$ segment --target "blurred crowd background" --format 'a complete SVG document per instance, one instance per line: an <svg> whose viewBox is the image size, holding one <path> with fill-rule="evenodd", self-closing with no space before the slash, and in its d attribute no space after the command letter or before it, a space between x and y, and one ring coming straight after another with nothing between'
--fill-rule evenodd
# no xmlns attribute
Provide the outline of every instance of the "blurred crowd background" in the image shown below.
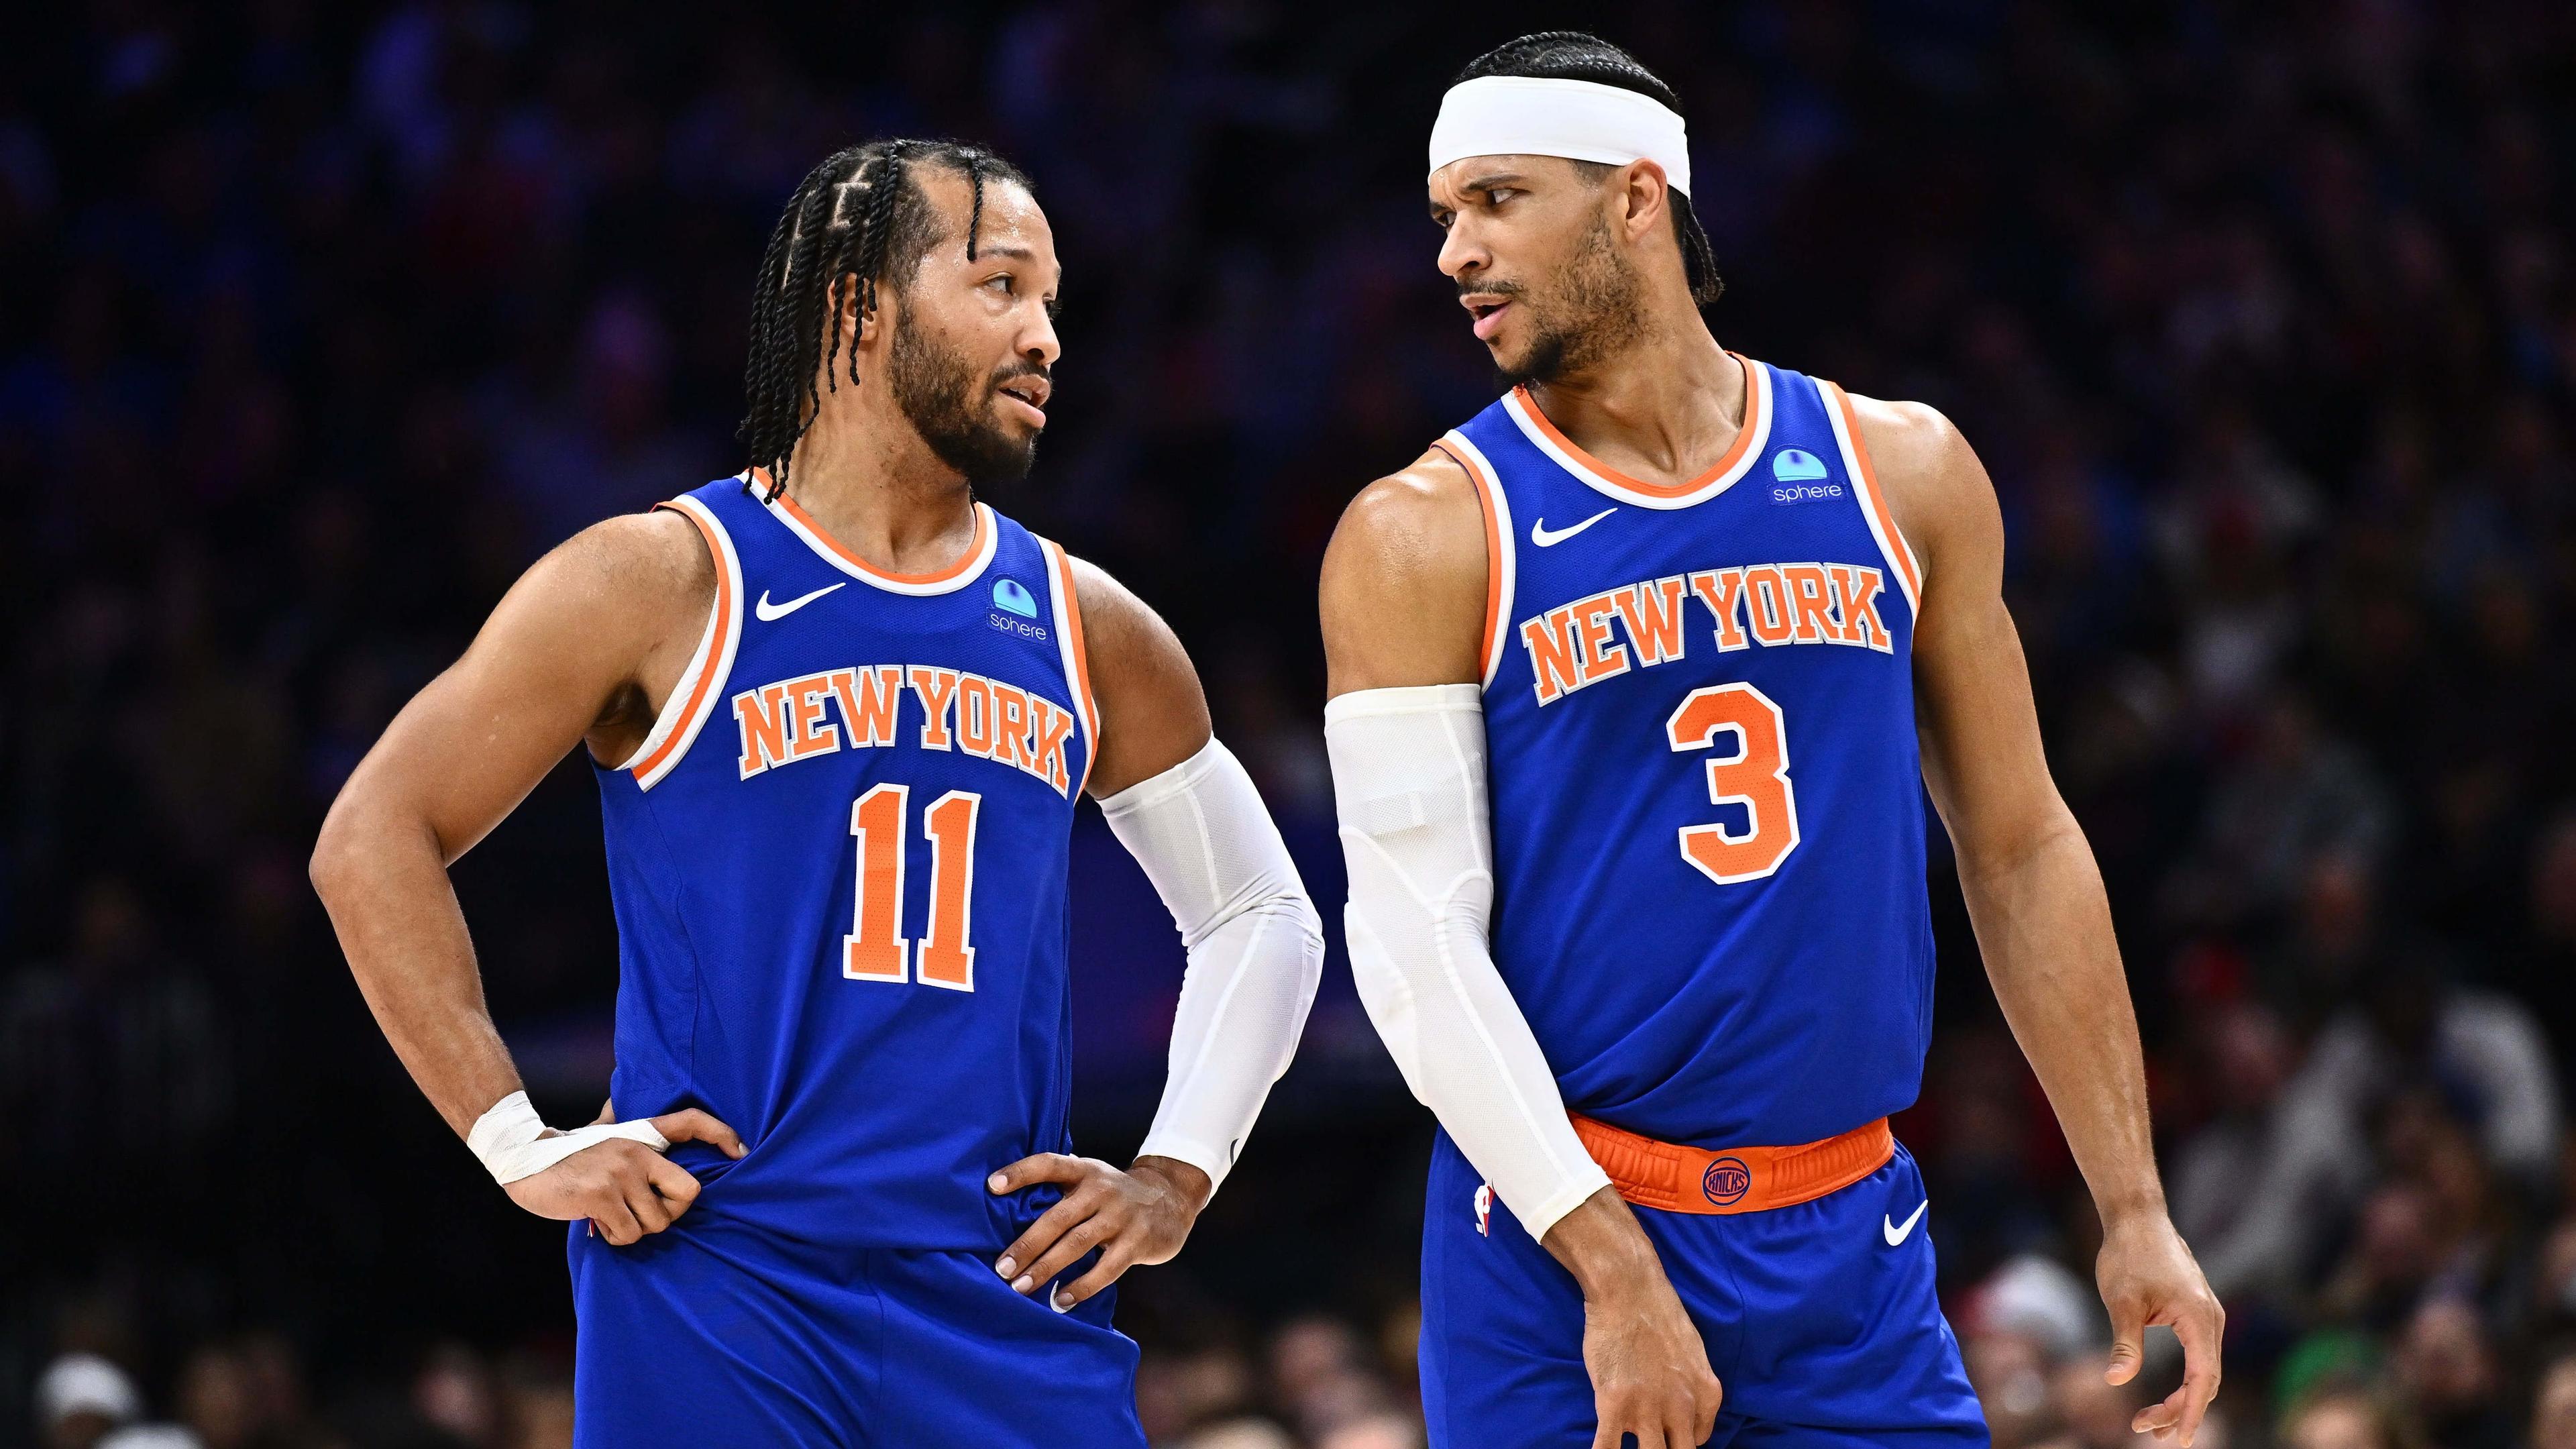
<svg viewBox="0 0 2576 1449"><path fill-rule="evenodd" d="M1328 904L1341 889L1318 731L1315 564L1342 503L1492 395L1422 216L1420 140L1447 76L1493 42L1573 18L1631 47L1688 101L1703 215L1731 288L1710 316L1729 346L1954 416L1992 469L2011 532L2009 579L2059 778L2102 858L2143 1022L2172 1206L2231 1311L2227 1384L2206 1443L2314 1449L2576 1447L2576 1169L2560 1093L2576 1032L2576 477L2576 8L2546 0L1774 1L1475 7L1232 1L782 8L627 3L74 0L13 15L0 76L0 873L0 1444L227 1449L533 1449L567 1442L570 1324L560 1230L513 1210L414 1092L364 1012L302 873L320 810L395 707L453 656L517 570L579 526L732 471L748 278L776 209L808 164L869 133L955 134L993 143L1034 175L1068 267L1058 402L1035 476L993 501L1116 571L1175 622L1208 678L1221 731L1253 768ZM1183 1259L1126 1281L1146 1423L1170 1449L1400 1449L1415 1442L1411 1304L1426 1122L1376 1047L1337 955L1302 1058ZM1927 1167L1949 1311L2005 1449L2110 1449L2141 1394L2103 1387L2090 1210L2057 1131L1992 1004L1946 861L1935 855L1942 1019L1922 1103L1897 1125ZM573 759L457 871L498 1018L556 1119L592 1111L606 1081L614 961L592 781ZM1081 1141L1105 1156L1133 1147L1156 1090L1180 957L1153 896L1092 817L1077 861Z"/></svg>

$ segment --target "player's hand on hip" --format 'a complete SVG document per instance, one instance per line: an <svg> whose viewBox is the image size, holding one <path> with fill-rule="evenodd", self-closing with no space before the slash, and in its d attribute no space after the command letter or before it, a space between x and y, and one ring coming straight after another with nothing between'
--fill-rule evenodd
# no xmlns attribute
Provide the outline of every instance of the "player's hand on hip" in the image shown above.
<svg viewBox="0 0 2576 1449"><path fill-rule="evenodd" d="M1061 1185L1065 1195L1014 1241L995 1262L996 1271L1019 1293L1035 1293L1096 1247L1102 1255L1088 1272L1057 1290L1052 1306L1063 1312L1109 1286L1130 1266L1166 1262L1178 1252L1213 1188L1209 1177L1197 1167L1169 1158L1145 1157L1123 1172L1105 1161L1062 1154L1035 1154L992 1174L987 1189L999 1196L1048 1182Z"/></svg>
<svg viewBox="0 0 2576 1449"><path fill-rule="evenodd" d="M504 1189L516 1204L539 1216L560 1220L589 1219L594 1232L620 1247L667 1228L687 1212L701 1188L694 1175L642 1143L612 1137L574 1153L545 1170L510 1183ZM651 1119L654 1127L670 1142L705 1141L734 1158L742 1157L744 1148L735 1130L700 1109L687 1109Z"/></svg>
<svg viewBox="0 0 2576 1449"><path fill-rule="evenodd" d="M2142 1367L2144 1330L2149 1325L2165 1324L2174 1328L2186 1358L2183 1384L2164 1400L2140 1410L2132 1419L2133 1432L2152 1434L2159 1441L2190 1445L2221 1382L2221 1351L2225 1314L2193 1256L2165 1213L2154 1210L2106 1224L2104 1243L2097 1262L2097 1281L2111 1320L2114 1338L2105 1377L2113 1386L2129 1383Z"/></svg>

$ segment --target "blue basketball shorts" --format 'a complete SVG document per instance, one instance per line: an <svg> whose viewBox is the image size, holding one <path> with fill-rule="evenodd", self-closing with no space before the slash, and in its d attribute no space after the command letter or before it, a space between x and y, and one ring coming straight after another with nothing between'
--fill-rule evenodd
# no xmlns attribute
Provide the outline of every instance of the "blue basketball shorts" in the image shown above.
<svg viewBox="0 0 2576 1449"><path fill-rule="evenodd" d="M619 1248L573 1224L568 1253L577 1315L574 1443L581 1449L658 1444L702 1446L834 1446L838 1449L901 1449L945 1445L1145 1449L1133 1395L1139 1349L1111 1325L1114 1288L1059 1314L1038 1294L1015 1294L980 1253L819 1247L780 1239L706 1213L703 1206L671 1229ZM1091 1264L1088 1258L1056 1281L1068 1282Z"/></svg>
<svg viewBox="0 0 2576 1449"><path fill-rule="evenodd" d="M1903 1147L1872 1175L1821 1199L1757 1213L1705 1215L1634 1209L1699 1332L1725 1393L1711 1445L1846 1449L1893 1444L1932 1449L1989 1445L1987 1429L1938 1301L1922 1177ZM1575 1279L1510 1215L1444 1132L1434 1142L1422 1253L1421 1388L1432 1449L1588 1449L1596 1432L1593 1393L1582 1357L1583 1303Z"/></svg>

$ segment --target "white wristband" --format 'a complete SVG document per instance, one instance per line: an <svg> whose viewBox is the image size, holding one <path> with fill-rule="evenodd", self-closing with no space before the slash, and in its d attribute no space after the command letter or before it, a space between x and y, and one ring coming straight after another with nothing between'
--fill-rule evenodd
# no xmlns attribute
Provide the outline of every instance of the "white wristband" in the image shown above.
<svg viewBox="0 0 2576 1449"><path fill-rule="evenodd" d="M468 1133L467 1145L501 1186L543 1171L575 1153L612 1138L635 1141L657 1152L666 1151L670 1143L648 1119L609 1124L594 1124L550 1136L523 1089L504 1097L483 1114Z"/></svg>

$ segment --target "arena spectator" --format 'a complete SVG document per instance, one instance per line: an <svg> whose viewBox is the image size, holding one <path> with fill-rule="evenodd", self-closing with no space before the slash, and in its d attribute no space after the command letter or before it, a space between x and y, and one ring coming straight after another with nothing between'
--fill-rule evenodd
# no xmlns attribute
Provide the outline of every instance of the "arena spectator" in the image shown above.
<svg viewBox="0 0 2576 1449"><path fill-rule="evenodd" d="M116 1365L94 1355L72 1354L57 1359L45 1369L37 1384L37 1421L45 1449L87 1449L140 1413L140 1399L129 1378Z"/></svg>

